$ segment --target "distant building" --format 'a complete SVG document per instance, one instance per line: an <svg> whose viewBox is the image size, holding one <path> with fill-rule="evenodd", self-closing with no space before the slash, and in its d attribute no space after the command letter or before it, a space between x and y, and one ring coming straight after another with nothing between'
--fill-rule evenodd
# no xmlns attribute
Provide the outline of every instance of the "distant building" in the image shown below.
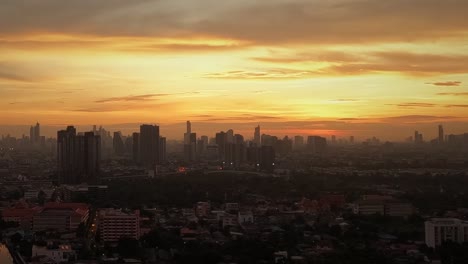
<svg viewBox="0 0 468 264"><path fill-rule="evenodd" d="M119 130L118 132L114 132L113 141L113 146L114 154L118 156L122 156L125 152L125 147L124 142L122 138L122 134Z"/></svg>
<svg viewBox="0 0 468 264"><path fill-rule="evenodd" d="M198 217L207 217L211 210L211 206L209 202L198 202L195 207L195 212Z"/></svg>
<svg viewBox="0 0 468 264"><path fill-rule="evenodd" d="M459 219L449 218L434 218L425 222L425 242L428 247L435 248L441 245L445 241L450 241L460 243L468 242L468 221L463 221Z"/></svg>
<svg viewBox="0 0 468 264"><path fill-rule="evenodd" d="M308 151L318 154L324 153L326 151L327 147L327 142L326 138L318 136L309 136L307 140L307 147Z"/></svg>
<svg viewBox="0 0 468 264"><path fill-rule="evenodd" d="M414 143L417 144L422 144L423 142L423 135L417 131L415 131L414 136Z"/></svg>
<svg viewBox="0 0 468 264"><path fill-rule="evenodd" d="M259 159L259 166L261 170L272 172L274 170L275 162L275 156L276 156L274 148L271 146L267 146L265 145L260 148Z"/></svg>
<svg viewBox="0 0 468 264"><path fill-rule="evenodd" d="M304 147L304 137L302 136L295 136L294 138L294 142L293 146L294 150L302 150Z"/></svg>
<svg viewBox="0 0 468 264"><path fill-rule="evenodd" d="M438 142L439 144L443 144L444 142L444 130L442 125L439 125L438 128Z"/></svg>
<svg viewBox="0 0 468 264"><path fill-rule="evenodd" d="M166 142L166 137L160 137L159 142L159 152L160 162L164 162L167 161L167 157Z"/></svg>
<svg viewBox="0 0 468 264"><path fill-rule="evenodd" d="M255 129L254 136L254 138L253 143L258 147L262 146L261 145L261 135L260 126L258 125Z"/></svg>
<svg viewBox="0 0 468 264"><path fill-rule="evenodd" d="M30 141L32 145L36 145L40 143L41 141L40 128L40 124L37 122L35 126L31 126L30 129Z"/></svg>
<svg viewBox="0 0 468 264"><path fill-rule="evenodd" d="M100 209L99 212L98 223L101 234L101 240L105 242L118 242L122 237L137 239L137 241L140 237L140 214L138 210L134 211L127 211L114 209L110 208Z"/></svg>
<svg viewBox="0 0 468 264"><path fill-rule="evenodd" d="M139 163L140 161L140 134L136 132L135 131L132 135L132 152L133 160L135 163Z"/></svg>

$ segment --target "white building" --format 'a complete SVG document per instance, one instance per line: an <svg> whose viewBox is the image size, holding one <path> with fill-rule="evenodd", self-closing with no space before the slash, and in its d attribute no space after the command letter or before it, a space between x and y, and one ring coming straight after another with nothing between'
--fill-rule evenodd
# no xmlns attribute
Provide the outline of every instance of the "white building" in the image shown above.
<svg viewBox="0 0 468 264"><path fill-rule="evenodd" d="M434 218L425 222L425 241L427 246L433 248L441 245L445 241L451 241L459 243L468 242L468 221L463 221L459 219L451 218Z"/></svg>
<svg viewBox="0 0 468 264"><path fill-rule="evenodd" d="M32 250L32 257L45 256L53 260L57 263L67 262L71 260L75 260L76 256L76 252L72 249L70 245L60 245L57 247L44 247L33 245Z"/></svg>

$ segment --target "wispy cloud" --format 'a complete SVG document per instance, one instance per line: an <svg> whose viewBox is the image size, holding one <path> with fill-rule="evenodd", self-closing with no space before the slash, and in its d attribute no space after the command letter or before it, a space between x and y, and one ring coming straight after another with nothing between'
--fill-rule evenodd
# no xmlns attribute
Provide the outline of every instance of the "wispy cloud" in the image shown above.
<svg viewBox="0 0 468 264"><path fill-rule="evenodd" d="M446 96L462 96L460 97L468 96L468 92L456 92L452 93L437 93L437 95Z"/></svg>
<svg viewBox="0 0 468 264"><path fill-rule="evenodd" d="M144 94L142 95L133 95L118 97L114 97L106 98L95 101L97 103L120 102L124 102L139 101L149 101L154 100L158 97L168 96L171 94Z"/></svg>
<svg viewBox="0 0 468 264"><path fill-rule="evenodd" d="M437 82L429 83L427 84L431 84L435 86L450 86L448 87L455 86L459 86L463 83L460 81L448 81L444 82Z"/></svg>

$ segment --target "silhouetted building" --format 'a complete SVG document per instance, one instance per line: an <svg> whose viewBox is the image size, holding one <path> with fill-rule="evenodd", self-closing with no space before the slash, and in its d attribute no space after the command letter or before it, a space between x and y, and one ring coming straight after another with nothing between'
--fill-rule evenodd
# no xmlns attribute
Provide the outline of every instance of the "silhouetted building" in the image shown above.
<svg viewBox="0 0 468 264"><path fill-rule="evenodd" d="M260 156L259 154L260 160L259 165L261 170L272 172L274 170L275 162L275 151L273 147L271 146L262 146L260 149Z"/></svg>
<svg viewBox="0 0 468 264"><path fill-rule="evenodd" d="M166 162L167 160L166 143L166 137L160 137L159 142L159 153L160 161L162 162Z"/></svg>
<svg viewBox="0 0 468 264"><path fill-rule="evenodd" d="M261 145L261 139L260 126L258 125L255 129L254 135L254 139L253 143L258 147L262 146Z"/></svg>
<svg viewBox="0 0 468 264"><path fill-rule="evenodd" d="M415 131L414 136L414 143L417 144L422 144L423 142L423 135L417 131Z"/></svg>
<svg viewBox="0 0 468 264"><path fill-rule="evenodd" d="M139 157L140 161L144 166L152 168L157 164L159 164L159 136L160 138L159 130L159 126L153 125L140 125L139 148Z"/></svg>
<svg viewBox="0 0 468 264"><path fill-rule="evenodd" d="M304 137L302 136L295 136L294 139L294 150L302 150L304 147Z"/></svg>
<svg viewBox="0 0 468 264"><path fill-rule="evenodd" d="M326 138L318 136L309 136L307 142L307 147L308 151L315 153L320 154L325 152L327 148L327 143Z"/></svg>
<svg viewBox="0 0 468 264"><path fill-rule="evenodd" d="M140 161L140 149L139 151L140 145L140 134L136 132L135 131L132 135L132 152L133 160L135 163L139 163Z"/></svg>
<svg viewBox="0 0 468 264"><path fill-rule="evenodd" d="M439 125L438 128L438 140L439 144L443 144L444 142L444 130L442 125Z"/></svg>
<svg viewBox="0 0 468 264"><path fill-rule="evenodd" d="M40 143L41 139L40 132L40 124L38 123L35 124L37 125L30 127L30 141L32 145L36 145Z"/></svg>
<svg viewBox="0 0 468 264"><path fill-rule="evenodd" d="M113 146L114 154L120 156L124 154L125 150L125 146L123 141L121 132L119 130L118 132L114 132L113 142Z"/></svg>
<svg viewBox="0 0 468 264"><path fill-rule="evenodd" d="M190 121L187 121L186 133L184 133L184 157L185 161L189 161L187 162L194 161L196 158L197 150L197 146L196 133L192 133L191 130L191 125Z"/></svg>
<svg viewBox="0 0 468 264"><path fill-rule="evenodd" d="M350 136L350 140L349 138L350 144L354 144L355 140L355 137L354 136Z"/></svg>
<svg viewBox="0 0 468 264"><path fill-rule="evenodd" d="M84 182L97 182L100 169L101 149L100 136L95 136L93 132L87 132L83 135L76 135L76 129L72 126L70 126L65 130L58 131L57 138L57 167L60 182L66 184L76 184Z"/></svg>

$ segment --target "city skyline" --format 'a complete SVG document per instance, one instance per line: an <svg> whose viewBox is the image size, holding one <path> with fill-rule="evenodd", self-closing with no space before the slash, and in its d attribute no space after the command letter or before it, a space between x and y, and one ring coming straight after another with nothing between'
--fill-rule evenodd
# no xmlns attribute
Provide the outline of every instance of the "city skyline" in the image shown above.
<svg viewBox="0 0 468 264"><path fill-rule="evenodd" d="M55 0L29 2L35 8L28 8L13 1L0 1L0 91L0 131L9 130L10 126L32 124L39 119L43 125L88 125L92 122L106 125L153 122L163 126L191 120L217 131L220 124L233 127L246 123L260 123L273 134L288 134L354 135L361 138L374 135L391 140L399 139L419 125L434 126L442 122L455 133L468 132L466 104L468 76L466 67L468 63L466 41L468 27L465 16L468 5L465 1L394 1L390 3L376 0L355 1L343 0L332 2L295 0L262 2L238 1L230 3L211 1L116 1L100 3L95 1L72 1L66 6Z"/></svg>
<svg viewBox="0 0 468 264"><path fill-rule="evenodd" d="M225 131L238 135L245 136L245 140L259 146L263 136L274 136L280 139L284 137L294 140L295 137L323 137L333 144L340 142L356 143L355 139L360 142L371 141L377 140L381 142L414 142L418 143L429 142L445 142L448 136L468 134L467 132L460 132L456 133L450 130L445 134L444 125L440 123L435 127L429 127L429 134L426 129L420 130L416 127L408 134L404 134L403 137L392 140L385 138L381 138L377 135L371 135L367 137L357 137L351 134L327 134L313 133L291 134L284 134L268 133L272 130L265 129L260 124L256 124L255 127L251 127L252 124L246 124L248 129L242 130L238 130L233 127L222 127L217 130L208 130L204 129L198 130L200 127L195 124L195 133L192 133L192 122L188 120L182 124L184 131L175 133L165 130L163 126L155 123L127 124L130 127L114 127L110 126L112 130L105 130L110 127L99 125L99 131L97 125L77 127L77 132L84 134L90 131L97 135L101 134L101 129L111 139L115 140L116 134L118 142L122 141L121 137L126 137L130 138L141 131L141 126L153 126L157 127L158 131L165 131L163 132L158 132L159 137L165 136L164 139L174 140L184 144L184 145L197 144L198 140L203 140L203 138L214 139L218 136L218 132L225 133ZM34 135L34 138L29 137L23 132L18 138L26 138L30 140L33 145L38 143L37 139L56 138L57 132L61 130L60 127L49 127L45 130L53 134L34 134L34 131L45 131L38 121L34 126L30 126L30 135ZM1 137L10 136L17 137L13 134L0 134ZM195 147L192 151L196 152ZM123 148L123 141L121 143ZM165 132L168 136L167 138Z"/></svg>

